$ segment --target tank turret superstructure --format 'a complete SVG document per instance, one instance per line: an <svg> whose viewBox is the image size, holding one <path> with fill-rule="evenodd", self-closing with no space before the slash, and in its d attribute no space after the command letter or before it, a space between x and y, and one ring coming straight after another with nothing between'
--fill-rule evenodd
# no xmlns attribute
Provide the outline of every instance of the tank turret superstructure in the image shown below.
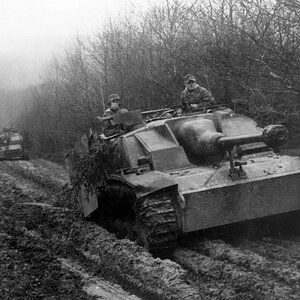
<svg viewBox="0 0 300 300"><path fill-rule="evenodd" d="M22 136L16 131L14 127L7 129L5 128L0 134L0 160L6 160L23 159L27 160L29 159L29 155L26 149L24 149Z"/></svg>
<svg viewBox="0 0 300 300"><path fill-rule="evenodd" d="M146 123L138 122L141 112L130 112L129 121L125 122L126 114L121 119L132 129L121 136L107 137L99 136L91 142L92 138L86 138L86 153L90 153L94 160L98 156L96 171L92 175L84 171L88 164L83 155L81 159L69 159L68 164L72 166L72 176L79 205L84 216L96 215L115 220L125 235L135 238L150 250L154 250L174 247L179 236L199 230L294 211L300 209L300 158L278 154L279 148L287 139L287 130L282 125L270 125L263 129L258 127L255 121L243 115L235 114L231 109L218 107L205 112L198 112L177 116L161 113L162 117L148 118ZM94 149L90 144L97 145Z"/></svg>

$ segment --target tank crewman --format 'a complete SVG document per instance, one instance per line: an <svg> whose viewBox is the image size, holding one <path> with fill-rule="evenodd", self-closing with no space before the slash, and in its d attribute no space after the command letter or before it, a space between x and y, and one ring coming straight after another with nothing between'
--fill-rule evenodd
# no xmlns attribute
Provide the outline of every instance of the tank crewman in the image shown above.
<svg viewBox="0 0 300 300"><path fill-rule="evenodd" d="M180 96L181 104L183 111L185 112L191 109L193 109L205 107L213 105L215 105L215 101L213 97L209 91L206 88L202 87L198 84L197 85L196 79L192 74L188 74L185 78L185 89L182 91Z"/></svg>
<svg viewBox="0 0 300 300"><path fill-rule="evenodd" d="M128 110L124 108L121 108L122 101L118 94L113 94L109 96L108 102L109 108L104 112L103 117L110 117L120 113L128 112ZM112 120L108 120L103 123L103 132L105 136L110 136L116 134L120 134L124 133L124 128L121 128L121 125L115 124L113 120L111 119Z"/></svg>

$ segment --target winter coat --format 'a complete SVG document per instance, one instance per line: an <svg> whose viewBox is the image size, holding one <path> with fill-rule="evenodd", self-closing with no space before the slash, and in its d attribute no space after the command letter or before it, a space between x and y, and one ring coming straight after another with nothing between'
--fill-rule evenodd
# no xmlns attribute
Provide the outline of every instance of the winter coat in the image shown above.
<svg viewBox="0 0 300 300"><path fill-rule="evenodd" d="M216 104L215 103L215 101L213 97L209 91L203 87L202 87L197 84L195 89L193 90L189 90L186 88L181 92L181 96L180 97L181 103L183 110L187 110L190 109L190 105L193 104L203 104L203 107L205 107Z"/></svg>

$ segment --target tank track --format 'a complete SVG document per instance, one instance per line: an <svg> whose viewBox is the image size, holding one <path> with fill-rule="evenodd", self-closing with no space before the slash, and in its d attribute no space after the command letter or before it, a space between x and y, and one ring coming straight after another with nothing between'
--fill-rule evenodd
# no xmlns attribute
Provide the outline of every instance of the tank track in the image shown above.
<svg viewBox="0 0 300 300"><path fill-rule="evenodd" d="M170 194L167 192L160 192L138 200L137 205L137 210L136 214L137 216L138 234L139 236L138 241L150 251L155 251L174 248L177 244L178 232L179 231L178 226L176 213Z"/></svg>

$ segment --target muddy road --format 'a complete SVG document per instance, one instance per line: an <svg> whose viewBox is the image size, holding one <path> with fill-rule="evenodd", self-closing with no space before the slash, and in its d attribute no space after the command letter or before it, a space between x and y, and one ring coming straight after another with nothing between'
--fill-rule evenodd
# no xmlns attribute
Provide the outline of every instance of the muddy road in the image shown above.
<svg viewBox="0 0 300 300"><path fill-rule="evenodd" d="M42 160L0 162L0 294L3 299L174 299L300 299L300 213L278 216L265 220L230 226L186 236L174 251L154 257L134 242L125 239L121 240L111 233L91 221L83 221L74 208L74 199L70 192L67 173L63 168L53 163Z"/></svg>

